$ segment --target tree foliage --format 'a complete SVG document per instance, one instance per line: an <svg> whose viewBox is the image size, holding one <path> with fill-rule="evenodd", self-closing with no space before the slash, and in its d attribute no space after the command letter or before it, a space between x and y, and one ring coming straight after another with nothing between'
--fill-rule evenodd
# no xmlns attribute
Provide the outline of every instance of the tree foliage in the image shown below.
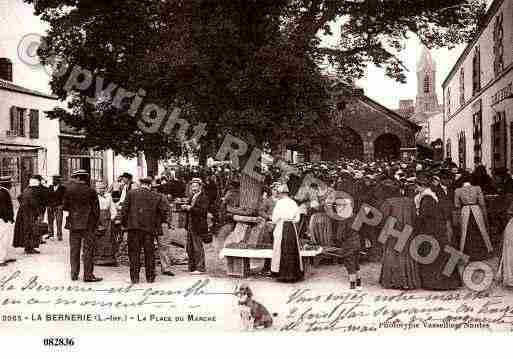
<svg viewBox="0 0 513 359"><path fill-rule="evenodd" d="M109 81L133 92L141 88L147 92L146 99L168 109L178 106L183 109L182 116L192 124L203 122L207 124L207 134L202 140L203 149L213 151L226 133L244 137L257 144L270 143L276 139L296 138L303 144L330 133L330 107L328 67L341 80L349 82L362 76L367 63L373 63L383 67L387 75L399 81L405 81L405 68L397 56L411 33L416 34L428 46L449 46L468 41L474 32L485 9L484 0L172 0L24 0L35 5L36 13L50 24L46 48L40 51L41 58L47 62L56 55L73 65L78 65L105 79L105 88ZM88 103L86 97L94 95L94 85L89 91L75 92L70 96L64 89L67 76L54 76L51 83L53 91L62 99L71 98L68 108L54 111L51 115L86 133L86 142L99 148L111 148L127 156L141 150L162 157L179 152L181 147L173 133L146 133L137 126L137 119L108 105L109 98L105 99L106 107ZM334 26L340 27L340 38L335 46L326 46L322 40L323 36L338 34Z"/></svg>

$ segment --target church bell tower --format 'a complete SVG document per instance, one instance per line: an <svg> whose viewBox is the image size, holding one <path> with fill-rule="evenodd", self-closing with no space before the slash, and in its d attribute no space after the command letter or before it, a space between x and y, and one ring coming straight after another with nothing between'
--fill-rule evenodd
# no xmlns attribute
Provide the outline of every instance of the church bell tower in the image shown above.
<svg viewBox="0 0 513 359"><path fill-rule="evenodd" d="M436 82L436 63L432 57L430 52L423 44L421 55L417 63L417 93L415 109L417 113L435 112L440 110L436 90L437 83Z"/></svg>

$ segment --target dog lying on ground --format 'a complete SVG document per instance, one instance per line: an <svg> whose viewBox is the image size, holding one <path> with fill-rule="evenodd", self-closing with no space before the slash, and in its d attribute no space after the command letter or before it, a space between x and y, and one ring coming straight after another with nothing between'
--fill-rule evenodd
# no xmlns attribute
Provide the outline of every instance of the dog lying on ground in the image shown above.
<svg viewBox="0 0 513 359"><path fill-rule="evenodd" d="M248 330L272 327L273 323L272 317L268 310L261 304L253 299L253 294L250 288L247 284L241 284L235 294L239 298L238 302L240 309L240 315L244 329Z"/></svg>

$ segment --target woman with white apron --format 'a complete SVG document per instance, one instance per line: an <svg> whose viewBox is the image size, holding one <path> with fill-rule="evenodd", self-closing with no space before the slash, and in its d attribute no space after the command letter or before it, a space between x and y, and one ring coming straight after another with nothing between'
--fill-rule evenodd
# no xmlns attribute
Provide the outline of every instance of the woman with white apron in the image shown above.
<svg viewBox="0 0 513 359"><path fill-rule="evenodd" d="M508 209L508 215L510 219L504 230L503 237L503 246L502 255L498 271L498 278L502 283L504 287L513 287L513 202Z"/></svg>
<svg viewBox="0 0 513 359"><path fill-rule="evenodd" d="M300 213L299 208L296 202L288 196L289 190L287 184L280 184L277 189L278 198L272 214L272 222L275 226L273 233L274 240L273 247L273 255L271 263L271 271L278 281L287 282L296 282L304 278L304 273L303 265L300 253L300 246L297 229L297 225L300 219Z"/></svg>
<svg viewBox="0 0 513 359"><path fill-rule="evenodd" d="M12 199L9 190L11 189L12 183L11 177L3 176L0 179L0 267L5 266L10 262L16 261L14 258L14 249L12 245L14 230L14 213Z"/></svg>
<svg viewBox="0 0 513 359"><path fill-rule="evenodd" d="M486 224L486 206L483 193L480 187L472 185L468 176L462 179L462 186L456 189L454 200L456 209L461 209L460 219L461 229L461 233L459 247L460 251L468 255L470 261L478 261L490 258L493 252L493 246L492 246Z"/></svg>

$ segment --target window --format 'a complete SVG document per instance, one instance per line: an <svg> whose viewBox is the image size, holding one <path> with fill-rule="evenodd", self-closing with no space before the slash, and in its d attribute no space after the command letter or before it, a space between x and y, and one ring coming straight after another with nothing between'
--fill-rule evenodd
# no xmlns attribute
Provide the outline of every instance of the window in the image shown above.
<svg viewBox="0 0 513 359"><path fill-rule="evenodd" d="M473 119L473 129L474 151L474 164L480 164L482 159L482 113L481 109L475 113L474 112Z"/></svg>
<svg viewBox="0 0 513 359"><path fill-rule="evenodd" d="M503 37L504 39L503 20L503 14L501 13L496 16L495 21L493 33L493 39L494 47L493 45L494 61L493 66L495 76L497 76L501 73L504 68L504 62L503 58L504 52Z"/></svg>
<svg viewBox="0 0 513 359"><path fill-rule="evenodd" d="M66 181L70 176L72 172L78 169L83 169L90 173L90 176L92 183L104 180L104 174L103 151L96 151L82 147L80 143L67 138L62 138L60 143L61 159L61 174Z"/></svg>
<svg viewBox="0 0 513 359"><path fill-rule="evenodd" d="M467 168L466 167L466 138L465 133L466 132L462 131L458 134L458 153L459 167L463 169Z"/></svg>
<svg viewBox="0 0 513 359"><path fill-rule="evenodd" d="M29 130L29 137L32 138L39 138L39 111L37 110L30 110L30 114L29 121L30 119Z"/></svg>
<svg viewBox="0 0 513 359"><path fill-rule="evenodd" d="M473 96L477 94L481 89L481 76L480 55L480 50L479 46L477 46L474 53L473 62L473 90L472 92Z"/></svg>
<svg viewBox="0 0 513 359"><path fill-rule="evenodd" d="M91 159L91 177L92 181L102 181L103 179L103 159L94 157L92 158Z"/></svg>
<svg viewBox="0 0 513 359"><path fill-rule="evenodd" d="M451 159L452 158L452 154L451 141L449 138L446 143L446 157L447 159Z"/></svg>
<svg viewBox="0 0 513 359"><path fill-rule="evenodd" d="M17 130L18 136L25 137L25 114L26 110L24 109L18 108L18 116L17 114L18 122L18 126Z"/></svg>
<svg viewBox="0 0 513 359"><path fill-rule="evenodd" d="M429 103L425 103L424 106L424 111L427 111L425 112L429 111Z"/></svg>
<svg viewBox="0 0 513 359"><path fill-rule="evenodd" d="M507 132L505 112L497 112L493 117L493 124L491 125L492 143L492 168L494 169L507 167L506 159L507 153L507 137L506 132Z"/></svg>
<svg viewBox="0 0 513 359"><path fill-rule="evenodd" d="M25 114L26 110L22 108L20 108L13 106L11 109L10 128L11 136L19 136L24 137L25 135Z"/></svg>
<svg viewBox="0 0 513 359"><path fill-rule="evenodd" d="M4 157L0 158L0 176L10 176L12 179L12 183L16 183L20 180L18 180L19 168L19 161L18 157L12 157Z"/></svg>
<svg viewBox="0 0 513 359"><path fill-rule="evenodd" d="M464 76L465 72L464 73L464 68L463 66L460 70L459 82L460 98L460 105L463 106L465 102L465 80Z"/></svg>
<svg viewBox="0 0 513 359"><path fill-rule="evenodd" d="M17 128L17 109L16 107L12 107L11 109L10 124L10 131L15 131Z"/></svg>
<svg viewBox="0 0 513 359"><path fill-rule="evenodd" d="M451 90L449 87L447 90L447 111L448 117L451 113Z"/></svg>
<svg viewBox="0 0 513 359"><path fill-rule="evenodd" d="M431 88L431 80L429 76L430 75L426 75L424 79L424 93L429 93Z"/></svg>
<svg viewBox="0 0 513 359"><path fill-rule="evenodd" d="M513 141L511 141L511 137L513 134L513 121L511 121L510 124L509 134L510 140L510 168L512 168L513 170Z"/></svg>

